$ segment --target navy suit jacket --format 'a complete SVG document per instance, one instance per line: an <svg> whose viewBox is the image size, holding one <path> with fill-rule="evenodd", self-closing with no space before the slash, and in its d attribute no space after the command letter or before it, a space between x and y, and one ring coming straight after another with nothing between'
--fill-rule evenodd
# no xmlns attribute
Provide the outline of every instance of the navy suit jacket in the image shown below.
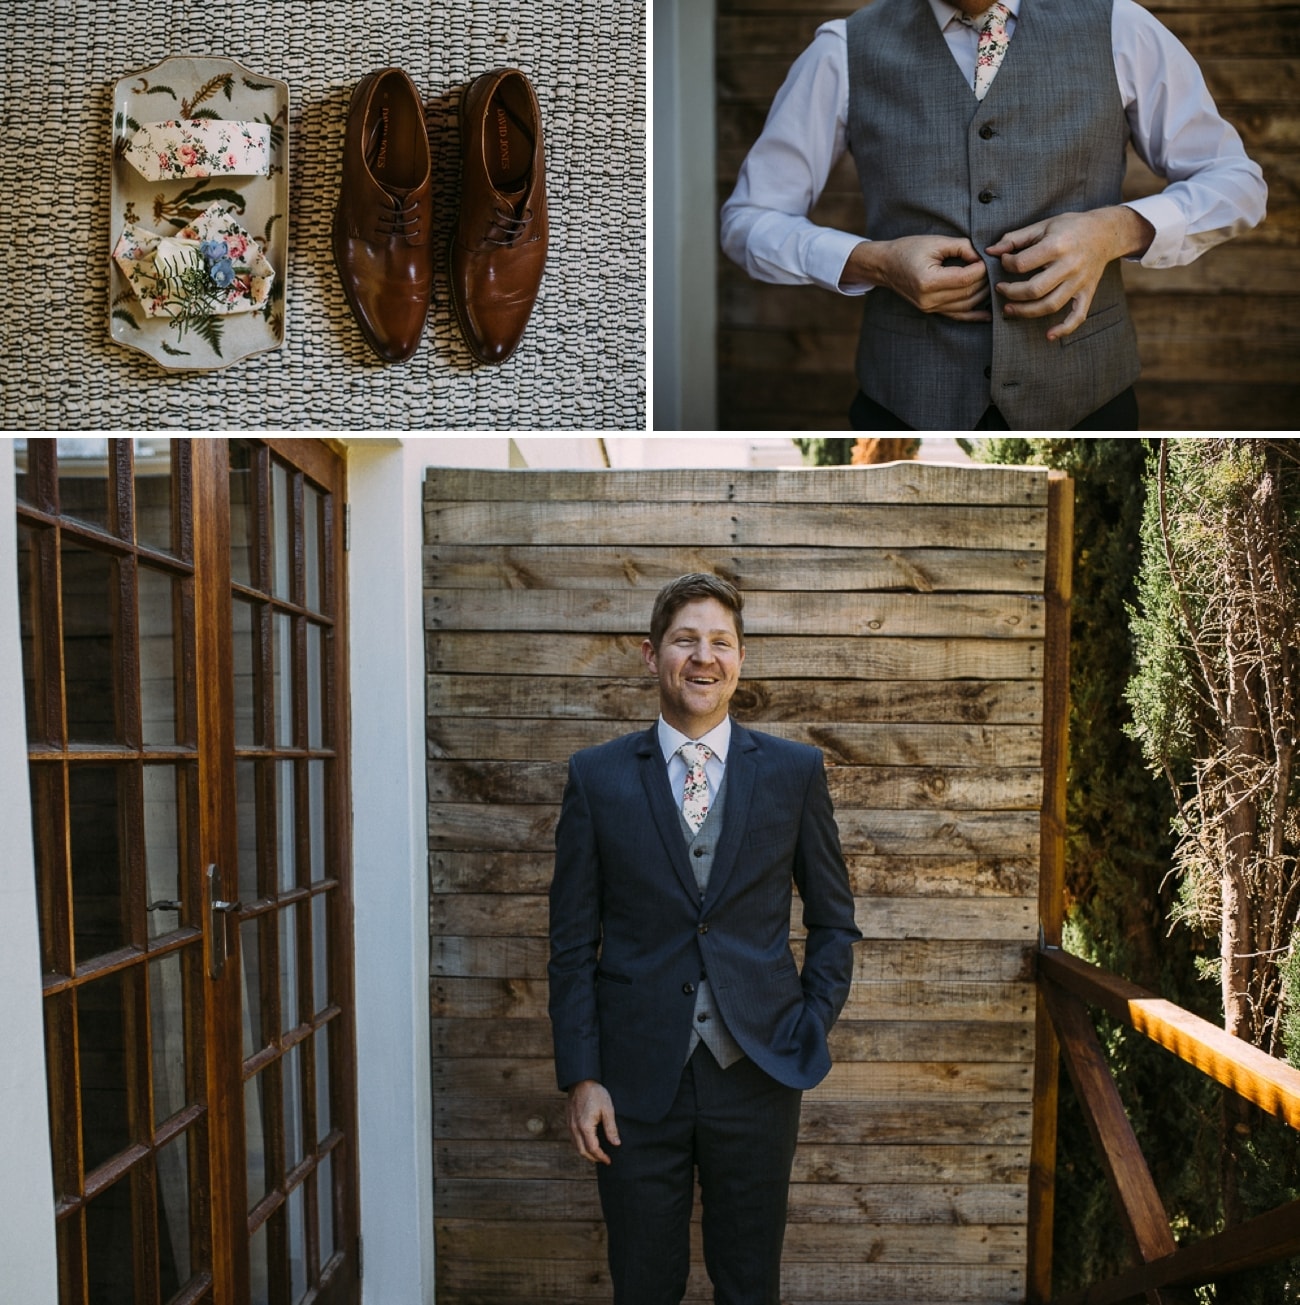
<svg viewBox="0 0 1300 1305"><path fill-rule="evenodd" d="M696 985L705 973L731 1036L755 1063L783 1085L803 1089L816 1085L830 1069L827 1035L847 998L859 933L820 752L815 748L745 729L734 722L726 766L723 820L706 895L697 887L655 726L573 755L556 833L556 865L550 893L550 1011L560 1089L589 1078L605 1084L617 1114L652 1122L663 1117L673 1102L689 1043ZM792 891L798 885L807 939L801 973L789 946Z"/></svg>

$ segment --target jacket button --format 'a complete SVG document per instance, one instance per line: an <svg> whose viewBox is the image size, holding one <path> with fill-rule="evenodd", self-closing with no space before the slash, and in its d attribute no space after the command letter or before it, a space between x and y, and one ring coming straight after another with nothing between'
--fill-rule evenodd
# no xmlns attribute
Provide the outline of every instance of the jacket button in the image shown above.
<svg viewBox="0 0 1300 1305"><path fill-rule="evenodd" d="M698 927L698 933L702 935L708 933L709 929L709 924L706 922L702 922Z"/></svg>
<svg viewBox="0 0 1300 1305"><path fill-rule="evenodd" d="M979 131L979 135L982 139L987 140L993 137L995 133L993 128L987 124L984 124Z"/></svg>
<svg viewBox="0 0 1300 1305"><path fill-rule="evenodd" d="M994 193L988 189L983 189L978 196L979 202L986 204L991 203L995 197Z"/></svg>
<svg viewBox="0 0 1300 1305"><path fill-rule="evenodd" d="M683 984L682 991L685 995L693 995L695 991L695 985L689 982Z"/></svg>

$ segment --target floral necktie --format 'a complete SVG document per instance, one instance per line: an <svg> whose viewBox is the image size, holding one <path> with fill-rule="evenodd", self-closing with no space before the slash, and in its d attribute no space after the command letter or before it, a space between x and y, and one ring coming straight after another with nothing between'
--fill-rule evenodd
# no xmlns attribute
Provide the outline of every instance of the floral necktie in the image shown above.
<svg viewBox="0 0 1300 1305"><path fill-rule="evenodd" d="M1008 49L1009 41L1006 24L1011 11L1001 0L997 0L983 15L979 30L974 89L977 100L983 100ZM975 26L974 22L967 20L969 26Z"/></svg>
<svg viewBox="0 0 1300 1305"><path fill-rule="evenodd" d="M707 746L699 743L686 743L678 751L686 763L687 769L683 793L682 813L693 832L698 832L707 814L709 807L709 794L705 762L714 755Z"/></svg>

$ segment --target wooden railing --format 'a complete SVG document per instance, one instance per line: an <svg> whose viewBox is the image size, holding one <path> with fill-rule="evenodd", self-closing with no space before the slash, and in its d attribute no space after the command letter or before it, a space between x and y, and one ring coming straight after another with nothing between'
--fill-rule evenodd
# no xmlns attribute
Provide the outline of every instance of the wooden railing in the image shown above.
<svg viewBox="0 0 1300 1305"><path fill-rule="evenodd" d="M1294 1201L1197 1243L1179 1248L1175 1241L1160 1198L1121 1101L1097 1037L1088 1006L1094 1006L1162 1046L1246 1100L1300 1130L1300 1071L1179 1007L1054 947L1039 949L1039 985L1060 1044L1062 1054L1109 1181L1119 1214L1138 1256L1137 1266L1101 1283L1053 1298L1052 1305L1114 1305L1143 1298L1151 1305L1179 1305L1190 1300L1189 1288L1241 1270L1272 1263L1300 1252L1300 1201Z"/></svg>

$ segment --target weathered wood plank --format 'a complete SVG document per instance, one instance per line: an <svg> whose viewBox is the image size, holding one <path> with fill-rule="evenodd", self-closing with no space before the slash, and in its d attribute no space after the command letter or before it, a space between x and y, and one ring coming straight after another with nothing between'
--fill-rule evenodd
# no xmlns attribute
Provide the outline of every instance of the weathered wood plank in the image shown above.
<svg viewBox="0 0 1300 1305"><path fill-rule="evenodd" d="M1029 896L1034 892L1039 876L1035 860L1006 857L970 858L947 856L866 856L850 851L845 857L855 894L916 897L933 896ZM431 854L431 885L434 892L547 892L553 872L552 851L449 850L435 849Z"/></svg>
<svg viewBox="0 0 1300 1305"><path fill-rule="evenodd" d="M827 725L769 722L762 732L807 742L821 748L829 765L876 765L936 767L960 762L964 766L1020 767L1032 764L1041 745L1041 731L1037 726L989 725L944 725L847 722ZM428 729L429 756L436 759L533 760L566 760L577 750L606 742L617 734L648 728L648 722L593 722L557 720L547 728L520 729L519 722L486 718L431 718Z"/></svg>
<svg viewBox="0 0 1300 1305"><path fill-rule="evenodd" d="M1031 1134L1031 1107L1028 1101L915 1100L906 1102L826 1100L819 1094L805 1098L799 1136L803 1142L864 1145L896 1144L939 1145L966 1144L975 1136L986 1144L1028 1146ZM556 1090L549 1096L491 1096L453 1097L438 1093L434 1099L434 1137L450 1140L516 1140L522 1144L541 1138L566 1139L566 1099Z"/></svg>
<svg viewBox="0 0 1300 1305"><path fill-rule="evenodd" d="M787 1233L782 1263L866 1259L873 1263L918 1264L1000 1264L1024 1258L1024 1230L1005 1226L978 1225L955 1228L864 1224L856 1228L837 1225L800 1224ZM585 1258L593 1247L606 1247L604 1222L444 1219L438 1225L437 1248L440 1256L471 1260L496 1258L502 1245L509 1245L513 1256L530 1259L559 1261ZM696 1259L701 1253L699 1224L693 1226L692 1253Z"/></svg>
<svg viewBox="0 0 1300 1305"><path fill-rule="evenodd" d="M761 680L747 677L741 680L731 706L738 719L761 730L765 721L848 720L861 722L1035 724L1041 720L1041 687L1032 680L861 681L828 679ZM431 675L426 678L427 703L430 716L497 716L520 720L556 718L651 721L657 713L657 682L646 673L637 679L514 675Z"/></svg>
<svg viewBox="0 0 1300 1305"><path fill-rule="evenodd" d="M918 855L950 854L958 857L998 856L1021 857L1033 853L1038 836L1038 813L1034 811L944 811L840 808L835 815L845 851L860 854L912 853ZM520 804L434 801L430 805L430 847L448 849L487 849L547 851L554 848L554 831L559 811L558 804Z"/></svg>
<svg viewBox="0 0 1300 1305"><path fill-rule="evenodd" d="M773 594L761 591L746 594L744 614L747 632L779 631L785 636L821 636L1000 639L1009 638L1039 639L1043 633L1042 600L1030 595L1004 593L988 595L806 592ZM621 634L644 632L650 615L643 595L623 591L431 589L425 591L425 629L430 630L585 632Z"/></svg>
<svg viewBox="0 0 1300 1305"><path fill-rule="evenodd" d="M491 545L539 545L572 543L654 545L669 540L700 546L840 546L857 539L876 547L963 547L1032 551L1043 547L1046 516L1041 508L890 505L851 502L804 504L793 502L750 504L727 501L724 496L716 501L619 503L567 501L541 503L432 501L426 508L426 539L430 544L480 542Z"/></svg>
<svg viewBox="0 0 1300 1305"><path fill-rule="evenodd" d="M790 1224L932 1224L942 1226L1024 1223L1026 1198L1023 1189L1009 1183L957 1184L893 1183L877 1175L870 1183L834 1184L800 1181L790 1186ZM438 1191L444 1208L458 1211L462 1217L494 1219L598 1218L600 1213L595 1175L588 1171L575 1180L558 1180L440 1177Z"/></svg>
<svg viewBox="0 0 1300 1305"><path fill-rule="evenodd" d="M1041 800L1041 771L1032 767L993 767L987 770L870 766L834 766L827 775L835 808L854 806L888 810L923 809L994 812L1036 810ZM565 762L469 761L433 760L427 766L428 795L432 802L469 802L522 804L556 802L562 794L568 772Z"/></svg>
<svg viewBox="0 0 1300 1305"><path fill-rule="evenodd" d="M904 939L873 939L870 946L854 948L855 979L861 982L924 981L1014 983L1031 978L1035 949L1022 940L994 939L982 940ZM547 941L542 935L531 938L443 935L432 938L431 977L525 980L541 979L544 975ZM798 961L802 958L802 941L792 940L792 951Z"/></svg>
<svg viewBox="0 0 1300 1305"><path fill-rule="evenodd" d="M772 635L747 638L746 673L749 678L859 678L863 680L1039 680L1042 672L1041 646L1037 641L967 640L860 639L829 637L810 639ZM637 678L645 674L640 636L528 633L485 636L456 631L427 634L428 668L440 674L525 673L540 676Z"/></svg>
<svg viewBox="0 0 1300 1305"><path fill-rule="evenodd" d="M829 1075L816 1090L816 1097L851 1102L897 1103L901 1101L956 1102L976 1100L1030 1105L1032 1063L941 1061L907 1062L861 1062L846 1060L833 1065ZM435 1063L433 1074L435 1093L467 1099L517 1097L546 1099L557 1091L552 1058L479 1058L451 1058ZM835 1138L836 1145L846 1144L846 1138Z"/></svg>
<svg viewBox="0 0 1300 1305"><path fill-rule="evenodd" d="M1043 560L1042 552L923 547L912 549L859 548L781 549L755 547L744 550L641 546L611 547L475 545L442 544L424 548L424 585L446 589L505 590L532 589L633 590L648 604L663 583L690 572L710 572L724 576L744 591L805 591L813 575L820 591L913 591L923 593L966 591L1040 592Z"/></svg>
<svg viewBox="0 0 1300 1305"><path fill-rule="evenodd" d="M851 1020L968 1020L1021 1023L1031 1018L1034 1007L1033 983L958 981L942 981L922 977L914 980L884 980L852 984L842 1017ZM500 977L478 978L436 976L430 981L431 1011L434 1018L543 1018L547 1009L547 985L544 979Z"/></svg>
<svg viewBox="0 0 1300 1305"><path fill-rule="evenodd" d="M792 1264L782 1273L782 1297L807 1305L853 1302L857 1305L891 1305L919 1299L953 1305L1014 1305L1023 1300L1023 1270L1008 1266L920 1266L878 1265L870 1264L837 1265ZM498 1305L520 1299L521 1286L526 1299L567 1301L608 1300L611 1292L604 1271L588 1271L584 1262L542 1262L501 1258L489 1261L448 1260L440 1265L440 1284L466 1305ZM714 1298L702 1264L695 1260L683 1305L700 1305Z"/></svg>
<svg viewBox="0 0 1300 1305"><path fill-rule="evenodd" d="M1046 473L1043 468L969 467L907 461L866 468L801 468L741 472L707 469L655 470L614 470L582 472L536 470L526 474L476 469L430 468L423 492L426 506L454 500L541 504L569 501L639 504L650 501L693 504L715 497L740 504L776 505L790 503L916 505L999 505L1040 506L1046 503Z"/></svg>

